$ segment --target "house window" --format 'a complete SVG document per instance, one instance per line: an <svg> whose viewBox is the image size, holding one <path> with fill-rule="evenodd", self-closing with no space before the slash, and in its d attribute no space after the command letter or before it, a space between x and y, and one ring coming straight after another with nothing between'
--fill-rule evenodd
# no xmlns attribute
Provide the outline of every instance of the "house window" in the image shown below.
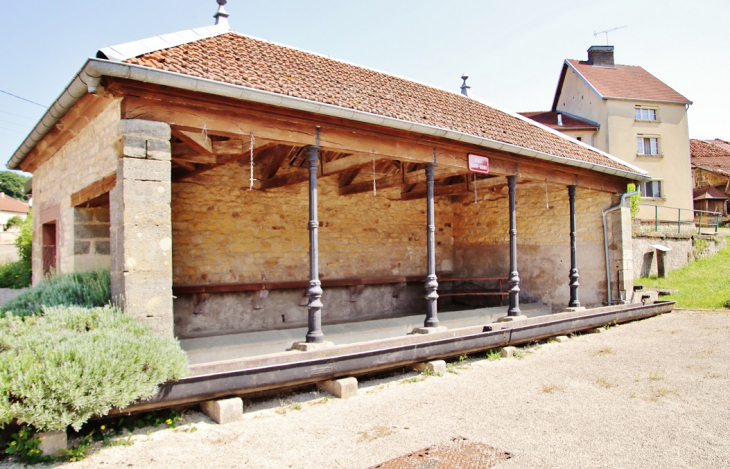
<svg viewBox="0 0 730 469"><path fill-rule="evenodd" d="M663 198L663 185L661 180L652 180L654 181L645 182L641 184L640 189L643 198Z"/></svg>
<svg viewBox="0 0 730 469"><path fill-rule="evenodd" d="M637 155L646 155L659 156L659 137L652 137L639 136L637 139Z"/></svg>
<svg viewBox="0 0 730 469"><path fill-rule="evenodd" d="M635 110L635 120L646 121L658 121L657 114L657 109L652 108L636 107Z"/></svg>

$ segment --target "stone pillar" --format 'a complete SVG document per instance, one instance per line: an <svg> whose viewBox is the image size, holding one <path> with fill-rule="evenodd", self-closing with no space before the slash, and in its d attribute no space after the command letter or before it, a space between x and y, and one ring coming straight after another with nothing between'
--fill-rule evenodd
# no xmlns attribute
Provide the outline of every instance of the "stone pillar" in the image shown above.
<svg viewBox="0 0 730 469"><path fill-rule="evenodd" d="M569 276L570 297L569 306L571 308L579 308L580 304L578 295L579 279L579 275L577 266L576 251L576 223L575 200L577 186L572 185L568 187L570 211L570 239L571 261L571 266Z"/></svg>
<svg viewBox="0 0 730 469"><path fill-rule="evenodd" d="M520 316L521 312L519 305L520 280L517 268L517 244L516 213L516 176L508 176L509 200L509 210L510 228L509 232L510 242L510 271L508 283L509 283L509 300L508 317Z"/></svg>
<svg viewBox="0 0 730 469"><path fill-rule="evenodd" d="M435 219L434 196L434 178L435 164L429 162L425 169L427 180L427 268L428 270L425 284L427 307L426 318L424 324L425 328L438 328L439 322L437 315L438 285L436 273L435 246Z"/></svg>
<svg viewBox="0 0 730 469"><path fill-rule="evenodd" d="M124 306L125 311L147 324L160 335L173 336L172 281L171 168L170 126L165 123L132 119L120 121L119 130L121 136L116 185L110 193L111 284L113 301Z"/></svg>
<svg viewBox="0 0 730 469"><path fill-rule="evenodd" d="M322 343L324 338L321 326L321 310L323 306L321 299L323 292L319 278L318 239L318 225L319 227L317 208L317 170L320 146L310 145L307 149L307 157L309 164L309 211L310 219L309 223L310 245L310 279L306 291L308 298L308 330L306 337L306 343Z"/></svg>

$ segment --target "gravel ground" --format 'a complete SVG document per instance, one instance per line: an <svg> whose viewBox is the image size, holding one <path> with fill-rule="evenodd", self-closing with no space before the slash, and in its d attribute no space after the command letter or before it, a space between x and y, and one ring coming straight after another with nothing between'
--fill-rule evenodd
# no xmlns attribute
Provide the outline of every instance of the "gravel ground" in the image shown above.
<svg viewBox="0 0 730 469"><path fill-rule="evenodd" d="M730 467L730 312L698 312L682 311L615 327L599 334L578 335L563 343L548 343L525 349L522 357L492 361L471 359L455 366L443 376L424 377L411 373L361 383L359 396L344 401L311 393L297 394L282 400L260 401L248 408L244 421L220 427L196 411L188 414L184 423L174 429L138 430L133 445L101 448L83 462L68 464L70 468L139 467L366 468L432 445L442 445L460 437L510 453L512 457L497 468L547 467Z"/></svg>
<svg viewBox="0 0 730 469"><path fill-rule="evenodd" d="M13 299L21 293L26 290L25 288L21 289L0 288L0 305L4 304L4 303Z"/></svg>

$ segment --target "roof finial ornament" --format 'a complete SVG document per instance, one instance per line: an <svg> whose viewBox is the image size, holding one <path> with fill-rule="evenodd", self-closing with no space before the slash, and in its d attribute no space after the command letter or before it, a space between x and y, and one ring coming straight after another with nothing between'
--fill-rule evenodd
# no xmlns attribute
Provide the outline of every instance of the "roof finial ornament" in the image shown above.
<svg viewBox="0 0 730 469"><path fill-rule="evenodd" d="M229 14L223 6L227 4L227 0L216 0L219 6L218 10L214 16L215 20L215 25L224 27L230 29L228 21Z"/></svg>
<svg viewBox="0 0 730 469"><path fill-rule="evenodd" d="M464 96L468 97L468 91L471 87L467 85L466 81L469 77L464 74L460 77L463 81L463 82L460 88L461 88L461 92Z"/></svg>

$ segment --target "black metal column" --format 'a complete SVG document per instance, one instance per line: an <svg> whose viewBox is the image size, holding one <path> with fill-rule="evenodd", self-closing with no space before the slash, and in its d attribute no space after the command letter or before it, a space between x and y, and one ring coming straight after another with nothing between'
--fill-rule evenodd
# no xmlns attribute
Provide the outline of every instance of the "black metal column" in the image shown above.
<svg viewBox="0 0 730 469"><path fill-rule="evenodd" d="M318 230L319 224L317 214L317 179L319 151L320 147L316 145L311 145L306 147L309 171L309 211L310 219L309 223L310 245L310 278L306 293L308 297L308 331L306 337L306 343L319 343L325 341L321 327L321 310L323 306L321 299L323 292L319 278L318 239Z"/></svg>
<svg viewBox="0 0 730 469"><path fill-rule="evenodd" d="M570 296L569 307L580 307L580 304L578 296L579 278L576 256L576 217L575 204L576 186L572 185L568 186L570 209L570 237L571 259L571 267L569 276Z"/></svg>
<svg viewBox="0 0 730 469"><path fill-rule="evenodd" d="M516 176L508 176L509 197L510 227L509 233L510 237L510 271L508 283L509 283L509 306L507 316L519 316L521 312L519 306L519 295L520 289L519 285L520 281L517 269L517 240L516 217L515 195L516 181Z"/></svg>
<svg viewBox="0 0 730 469"><path fill-rule="evenodd" d="M428 272L425 283L427 306L426 318L424 324L425 327L438 327L439 323L437 316L438 283L436 273L435 248L435 220L434 197L434 163L428 163L425 169L427 181L427 258Z"/></svg>

